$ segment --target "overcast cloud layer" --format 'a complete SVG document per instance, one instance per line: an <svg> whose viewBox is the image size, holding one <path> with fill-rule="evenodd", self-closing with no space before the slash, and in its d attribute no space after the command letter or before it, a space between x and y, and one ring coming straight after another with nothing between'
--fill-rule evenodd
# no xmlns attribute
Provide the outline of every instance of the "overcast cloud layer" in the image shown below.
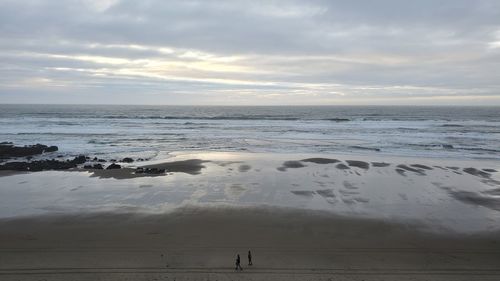
<svg viewBox="0 0 500 281"><path fill-rule="evenodd" d="M500 105L500 1L463 0L435 1L237 1L79 0L59 1L45 0L0 0L0 103L107 103L130 104L333 104L475 104Z"/></svg>

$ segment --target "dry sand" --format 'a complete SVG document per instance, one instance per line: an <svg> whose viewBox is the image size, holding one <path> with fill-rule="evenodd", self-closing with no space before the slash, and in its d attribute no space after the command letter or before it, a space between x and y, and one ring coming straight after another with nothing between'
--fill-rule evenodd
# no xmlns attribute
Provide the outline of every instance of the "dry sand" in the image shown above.
<svg viewBox="0 0 500 281"><path fill-rule="evenodd" d="M440 235L421 232L418 225L393 223L368 219L358 219L336 216L326 212L272 208L219 208L181 208L170 214L154 215L100 213L100 214L48 216L26 218L4 219L0 221L0 280L362 280L500 280L500 236L498 232L471 236L459 235ZM234 258L238 252L242 258L243 272L234 272ZM252 250L254 263L251 267L246 265L246 252Z"/></svg>

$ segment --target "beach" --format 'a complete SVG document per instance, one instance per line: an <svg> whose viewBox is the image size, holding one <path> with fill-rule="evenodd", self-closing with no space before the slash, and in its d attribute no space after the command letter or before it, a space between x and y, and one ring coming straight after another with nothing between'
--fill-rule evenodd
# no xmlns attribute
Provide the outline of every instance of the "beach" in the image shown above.
<svg viewBox="0 0 500 281"><path fill-rule="evenodd" d="M219 107L43 105L35 108L19 105L2 105L0 115L2 123L0 156L0 280L332 280L499 280L500 248L500 155L498 149L499 120L494 107L449 108L440 107ZM243 271L235 271L235 259L239 253ZM247 265L247 252L251 250L254 265Z"/></svg>
<svg viewBox="0 0 500 281"><path fill-rule="evenodd" d="M54 216L14 220L2 223L2 268L0 272L2 280L182 280L305 280L497 280L499 272L498 267L499 253L498 234L464 236L432 235L419 232L411 225L402 225L384 221L333 216L327 213L268 208L248 209L218 208L198 209L186 208L167 215L101 214L78 216ZM237 252L242 256L243 272L234 271L234 259ZM246 252L251 249L253 257L253 266L246 266Z"/></svg>
<svg viewBox="0 0 500 281"><path fill-rule="evenodd" d="M380 1L288 1L118 0L26 1L0 0L0 281L268 281L500 281L500 0Z"/></svg>
<svg viewBox="0 0 500 281"><path fill-rule="evenodd" d="M290 1L116 0L28 1L0 0L0 281L268 281L500 281L500 0L380 1Z"/></svg>
<svg viewBox="0 0 500 281"><path fill-rule="evenodd" d="M19 172L2 172L0 235L1 267L0 272L2 280L149 280L388 280L497 280L500 273L498 266L500 259L500 227L499 168L498 161L375 156L222 152L180 152L171 154L168 159L145 162L121 163L122 169L100 170L77 168L65 171ZM234 271L235 254L241 255L243 272ZM136 173L148 169L167 169L164 174ZM248 249L252 251L254 266L246 265Z"/></svg>

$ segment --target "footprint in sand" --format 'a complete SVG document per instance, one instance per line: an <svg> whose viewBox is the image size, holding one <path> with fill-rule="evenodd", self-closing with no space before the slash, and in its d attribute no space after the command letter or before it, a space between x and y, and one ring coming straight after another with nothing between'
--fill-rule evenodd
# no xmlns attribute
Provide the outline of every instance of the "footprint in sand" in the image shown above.
<svg viewBox="0 0 500 281"><path fill-rule="evenodd" d="M277 168L278 171L285 171L290 168L298 168L307 167L299 161L285 161L282 165L282 166Z"/></svg>
<svg viewBox="0 0 500 281"><path fill-rule="evenodd" d="M391 165L390 163L380 162L373 162L371 163L373 167L386 167Z"/></svg>
<svg viewBox="0 0 500 281"><path fill-rule="evenodd" d="M432 167L437 168L445 171L449 170L445 168L440 166L435 165Z"/></svg>
<svg viewBox="0 0 500 281"><path fill-rule="evenodd" d="M498 188L494 189L481 192L484 194L495 196L500 196L500 188Z"/></svg>
<svg viewBox="0 0 500 281"><path fill-rule="evenodd" d="M250 170L251 168L251 166L246 164L242 164L244 165L240 165L238 168L238 171L241 172L246 172Z"/></svg>
<svg viewBox="0 0 500 281"><path fill-rule="evenodd" d="M344 170L350 169L348 166L342 163L338 164L336 166L337 169Z"/></svg>
<svg viewBox="0 0 500 281"><path fill-rule="evenodd" d="M369 163L363 161L353 160L346 160L349 166L354 167L355 167L367 170L369 169Z"/></svg>
<svg viewBox="0 0 500 281"><path fill-rule="evenodd" d="M313 191L301 190L297 190L295 191L291 191L291 193L293 193L295 195L307 197L311 197L316 193Z"/></svg>
<svg viewBox="0 0 500 281"><path fill-rule="evenodd" d="M426 175L423 169L419 169L413 168L403 164L399 164L401 165L397 165L397 169L396 170L398 173L406 176L403 172L402 174L400 170L403 170L405 172L407 171L412 172L418 175Z"/></svg>
<svg viewBox="0 0 500 281"><path fill-rule="evenodd" d="M490 173L494 173L499 172L497 170L490 168L484 168L486 169L481 169L484 171Z"/></svg>
<svg viewBox="0 0 500 281"><path fill-rule="evenodd" d="M356 203L357 202L353 199L347 198L342 198L342 201L346 204L351 205Z"/></svg>
<svg viewBox="0 0 500 281"><path fill-rule="evenodd" d="M340 189L339 192L344 196L356 195L360 193L356 191L351 191Z"/></svg>
<svg viewBox="0 0 500 281"><path fill-rule="evenodd" d="M369 199L362 197L356 197L353 199L357 202L364 203L368 203L369 201Z"/></svg>
<svg viewBox="0 0 500 281"><path fill-rule="evenodd" d="M327 184L326 183L321 181L314 181L314 184L315 182L318 186L323 187Z"/></svg>
<svg viewBox="0 0 500 281"><path fill-rule="evenodd" d="M321 190L316 190L316 193L323 197L328 199L330 198L334 198L336 197L334 193L334 190L332 189L323 189Z"/></svg>
<svg viewBox="0 0 500 281"><path fill-rule="evenodd" d="M309 162L317 164L330 164L340 162L340 161L336 159L324 158L306 158L308 159L299 160L302 162Z"/></svg>
<svg viewBox="0 0 500 281"><path fill-rule="evenodd" d="M224 193L225 193L227 197L231 198L236 199L243 195L244 194L246 190L242 184L231 184L225 188Z"/></svg>
<svg viewBox="0 0 500 281"><path fill-rule="evenodd" d="M75 191L84 187L81 185L79 186L75 187L77 188L70 189L70 191Z"/></svg>
<svg viewBox="0 0 500 281"><path fill-rule="evenodd" d="M419 164L411 164L410 166L420 169L429 170L433 170L433 168L425 165Z"/></svg>
<svg viewBox="0 0 500 281"><path fill-rule="evenodd" d="M463 171L464 172L469 174L475 176L483 178L490 178L491 176L491 174L472 167L468 167L470 168L464 168Z"/></svg>
<svg viewBox="0 0 500 281"><path fill-rule="evenodd" d="M344 181L343 184L344 187L348 189L358 189L358 187L351 183L347 181Z"/></svg>

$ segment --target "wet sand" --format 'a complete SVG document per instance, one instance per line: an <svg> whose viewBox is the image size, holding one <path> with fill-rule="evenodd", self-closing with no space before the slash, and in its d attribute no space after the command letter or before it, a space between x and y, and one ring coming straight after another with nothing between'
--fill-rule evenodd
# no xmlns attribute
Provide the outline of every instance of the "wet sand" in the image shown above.
<svg viewBox="0 0 500 281"><path fill-rule="evenodd" d="M168 160L130 165L118 170L93 170L53 171L30 173L6 173L0 179L0 280L280 280L500 280L500 178L498 162L384 157L367 158L348 155L334 155L327 157L315 155L228 153L193 153L176 155ZM166 169L164 174L136 174L136 167ZM234 258L238 252L242 258L243 272L234 272ZM253 252L254 266L246 266L246 254L249 249Z"/></svg>
<svg viewBox="0 0 500 281"><path fill-rule="evenodd" d="M59 215L0 220L0 249L1 253L0 280L94 280L99 277L105 280L249 280L456 280L496 280L500 275L500 233L485 233L481 235L439 235L422 232L418 224L399 224L386 221L335 216L327 212L296 210L281 208L181 208L171 213L158 215L101 213L89 215ZM234 272L234 257L238 252L242 258L243 272ZM246 253L250 249L253 255L253 266L246 266Z"/></svg>

